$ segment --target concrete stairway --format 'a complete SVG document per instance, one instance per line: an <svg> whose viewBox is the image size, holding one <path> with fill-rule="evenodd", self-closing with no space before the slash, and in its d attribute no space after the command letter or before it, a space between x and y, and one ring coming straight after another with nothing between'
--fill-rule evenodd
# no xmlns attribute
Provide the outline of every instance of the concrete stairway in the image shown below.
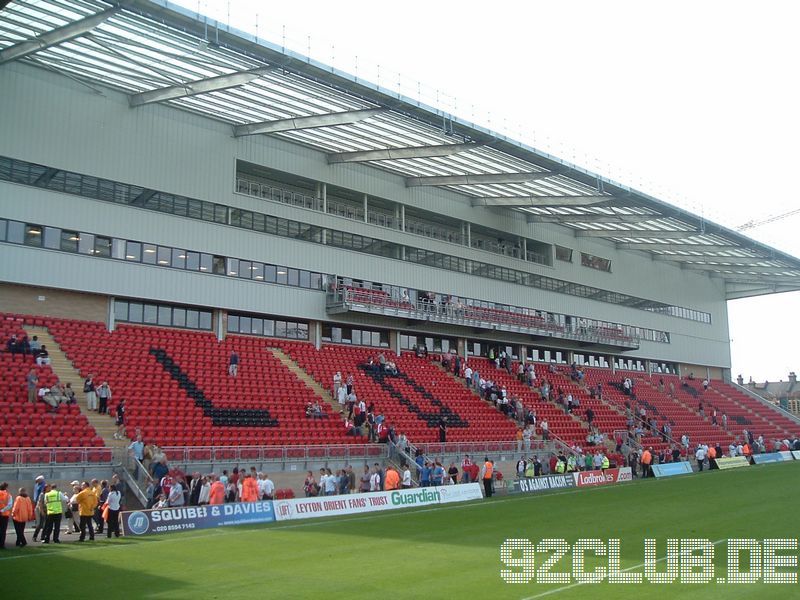
<svg viewBox="0 0 800 600"><path fill-rule="evenodd" d="M327 403L330 408L330 414L338 416L341 408L337 401L333 398L331 393L323 387L306 372L288 355L279 348L269 348L268 350L285 366L307 385L323 400Z"/></svg>
<svg viewBox="0 0 800 600"><path fill-rule="evenodd" d="M98 435L103 438L105 445L112 448L125 448L130 444L130 440L126 439L120 440L114 439L114 434L117 430L113 416L109 415L102 415L87 409L86 400L83 390L83 379L54 339L47 328L30 326L25 328L29 338L36 334L40 343L46 346L51 360L51 368L62 384L70 383L75 393L81 411L87 418L89 422L95 429Z"/></svg>

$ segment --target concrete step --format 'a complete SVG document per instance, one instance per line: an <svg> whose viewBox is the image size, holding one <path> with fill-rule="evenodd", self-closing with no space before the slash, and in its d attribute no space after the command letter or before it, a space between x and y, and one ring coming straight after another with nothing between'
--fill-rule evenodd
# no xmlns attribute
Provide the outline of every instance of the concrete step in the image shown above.
<svg viewBox="0 0 800 600"><path fill-rule="evenodd" d="M338 416L341 408L330 392L324 388L312 377L306 372L288 355L278 348L269 348L273 355L302 381L308 385L316 394L322 400L331 408L331 414Z"/></svg>
<svg viewBox="0 0 800 600"><path fill-rule="evenodd" d="M131 443L127 437L121 440L114 439L114 435L117 431L114 418L110 415L102 415L88 409L83 388L83 379L80 374L55 340L46 327L25 327L26 331L29 337L36 335L40 343L46 346L51 360L50 367L57 376L61 383L70 383L75 393L81 413L85 415L99 436L103 439L106 446L113 448L125 448Z"/></svg>

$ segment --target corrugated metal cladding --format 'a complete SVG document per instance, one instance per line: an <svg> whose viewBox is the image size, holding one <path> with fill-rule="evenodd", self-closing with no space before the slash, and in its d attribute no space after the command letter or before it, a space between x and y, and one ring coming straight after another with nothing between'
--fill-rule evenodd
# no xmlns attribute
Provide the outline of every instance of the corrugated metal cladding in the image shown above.
<svg viewBox="0 0 800 600"><path fill-rule="evenodd" d="M712 313L713 324L709 325L590 300L309 243L266 235L12 184L0 183L0 216L194 250L488 300L669 331L672 344L643 343L638 355L673 361L687 361L722 366L730 364L725 294L721 283L633 252L618 251L609 242L574 237L572 231L556 226L526 224L518 214L503 210L471 207L467 199L443 189L406 188L402 178L364 165L328 165L324 154L265 135L234 139L229 125L160 105L130 109L125 96L105 89L94 90L59 75L14 62L0 68L0 155L187 196L393 241L410 246L514 268ZM548 243L574 248L573 262L543 266L431 239L234 193L237 159ZM68 257L42 251L14 249L16 265L2 265L3 280L47 286L42 280L61 281L72 289L193 303L314 319L324 318L324 295L263 284L81 257ZM613 273L604 273L580 266L580 250L612 260ZM58 263L58 272L49 272Z"/></svg>

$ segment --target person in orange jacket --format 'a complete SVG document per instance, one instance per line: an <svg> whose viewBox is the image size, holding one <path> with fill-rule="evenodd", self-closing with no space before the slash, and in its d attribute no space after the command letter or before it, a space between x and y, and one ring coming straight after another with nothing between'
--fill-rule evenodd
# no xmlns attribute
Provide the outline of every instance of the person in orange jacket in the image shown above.
<svg viewBox="0 0 800 600"><path fill-rule="evenodd" d="M211 475L213 482L210 489L209 496L209 504L214 505L223 504L225 500L225 485L220 481L216 475Z"/></svg>
<svg viewBox="0 0 800 600"><path fill-rule="evenodd" d="M0 549L5 548L5 541L8 522L11 514L13 504L11 495L7 490L8 485L5 481L0 484Z"/></svg>
<svg viewBox="0 0 800 600"><path fill-rule="evenodd" d="M24 488L19 488L17 499L15 499L11 513L16 535L16 546L23 547L27 545L27 541L24 534L25 527L28 522L37 520L32 501Z"/></svg>
<svg viewBox="0 0 800 600"><path fill-rule="evenodd" d="M256 502L259 498L259 494L257 481L252 477L250 473L247 473L242 483L241 502Z"/></svg>
<svg viewBox="0 0 800 600"><path fill-rule="evenodd" d="M384 483L384 489L386 491L399 489L400 483L400 476L398 472L392 467L388 467L385 474Z"/></svg>

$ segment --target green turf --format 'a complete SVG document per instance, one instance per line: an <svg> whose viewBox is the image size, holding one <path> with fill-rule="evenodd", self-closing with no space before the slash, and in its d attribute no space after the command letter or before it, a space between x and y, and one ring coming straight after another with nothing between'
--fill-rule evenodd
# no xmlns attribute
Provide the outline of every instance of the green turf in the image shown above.
<svg viewBox="0 0 800 600"><path fill-rule="evenodd" d="M9 549L0 555L0 589L6 598L213 598L514 598L532 598L552 591L548 598L692 598L800 598L800 585L691 584L583 585L505 584L501 578L500 547L505 538L563 538L572 543L579 538L621 539L623 570L643 562L643 538L658 539L658 557L664 556L666 538L704 538L713 541L730 538L800 538L800 520L796 504L800 462L648 481L586 490L570 490L535 496L508 496L462 505L255 526L249 526L97 542L92 545L30 546L22 550ZM723 546L716 555L716 575L725 575ZM571 560L565 560L552 570L570 571Z"/></svg>

